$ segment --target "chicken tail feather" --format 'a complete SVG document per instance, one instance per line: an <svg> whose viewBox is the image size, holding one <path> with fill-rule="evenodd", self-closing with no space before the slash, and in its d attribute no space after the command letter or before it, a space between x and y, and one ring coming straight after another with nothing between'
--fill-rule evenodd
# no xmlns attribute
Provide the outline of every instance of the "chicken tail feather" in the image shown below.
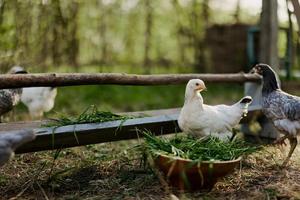
<svg viewBox="0 0 300 200"><path fill-rule="evenodd" d="M239 101L239 105L242 107L243 111L243 117L246 117L248 112L248 107L250 103L251 105L252 101L252 97L250 96L246 96L244 97Z"/></svg>
<svg viewBox="0 0 300 200"><path fill-rule="evenodd" d="M250 96L246 96L242 98L239 103L242 104L251 104L252 102L252 97Z"/></svg>

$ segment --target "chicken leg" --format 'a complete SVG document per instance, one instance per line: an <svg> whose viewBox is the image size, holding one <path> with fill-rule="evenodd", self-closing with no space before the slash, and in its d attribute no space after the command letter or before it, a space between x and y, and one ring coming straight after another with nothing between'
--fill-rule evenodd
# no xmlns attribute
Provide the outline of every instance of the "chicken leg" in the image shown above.
<svg viewBox="0 0 300 200"><path fill-rule="evenodd" d="M295 137L291 137L292 136L288 137L288 138L290 142L290 150L287 157L284 162L283 161L282 167L285 167L289 161L296 147L298 142L297 143L297 138Z"/></svg>
<svg viewBox="0 0 300 200"><path fill-rule="evenodd" d="M290 136L287 134L285 135L284 136L279 138L275 141L274 140L274 144L282 145L282 144L286 145L285 140Z"/></svg>

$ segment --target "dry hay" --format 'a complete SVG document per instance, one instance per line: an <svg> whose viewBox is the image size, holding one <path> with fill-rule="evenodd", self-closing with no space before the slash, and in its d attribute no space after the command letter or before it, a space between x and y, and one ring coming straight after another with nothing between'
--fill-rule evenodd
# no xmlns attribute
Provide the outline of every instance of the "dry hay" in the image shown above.
<svg viewBox="0 0 300 200"><path fill-rule="evenodd" d="M20 199L88 199L92 200L97 199L169 199L172 191L172 199L212 199L300 199L300 160L298 159L300 154L299 148L297 148L290 163L287 168L281 169L280 166L286 154L289 147L284 147L282 152L279 147L268 146L259 152L245 158L240 168L236 170L233 174L221 180L211 192L203 194L197 193L184 193L173 190L168 190L162 186L160 182L153 172L148 168L144 168L139 155L134 151L128 150L128 146L133 146L137 142L117 142L62 150L56 159L53 152L45 152L19 155L7 165L0 169L0 199L7 199L11 198Z"/></svg>

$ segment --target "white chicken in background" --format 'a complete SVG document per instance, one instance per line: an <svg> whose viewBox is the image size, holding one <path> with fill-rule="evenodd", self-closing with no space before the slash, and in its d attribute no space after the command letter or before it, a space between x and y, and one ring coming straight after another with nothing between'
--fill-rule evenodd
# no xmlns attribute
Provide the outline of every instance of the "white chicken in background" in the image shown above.
<svg viewBox="0 0 300 200"><path fill-rule="evenodd" d="M22 97L21 95L21 100L27 107L29 111L31 117L35 119L37 118L41 118L43 116L44 112L48 112L49 111L54 107L56 95L57 95L57 88L51 87L32 87L28 88L23 88Z"/></svg>
<svg viewBox="0 0 300 200"><path fill-rule="evenodd" d="M202 137L210 135L217 137L223 141L227 141L231 139L232 135L232 128L236 126L240 121L242 117L246 115L248 111L248 105L252 102L252 98L249 96L244 97L238 102L230 106L226 105L218 105L212 106L203 104L203 99L200 93L201 91L207 89L203 81L199 79L193 79L188 82L186 87L185 96L185 100L184 105L181 111L179 116L178 121L179 126L183 132L190 134L196 137Z"/></svg>

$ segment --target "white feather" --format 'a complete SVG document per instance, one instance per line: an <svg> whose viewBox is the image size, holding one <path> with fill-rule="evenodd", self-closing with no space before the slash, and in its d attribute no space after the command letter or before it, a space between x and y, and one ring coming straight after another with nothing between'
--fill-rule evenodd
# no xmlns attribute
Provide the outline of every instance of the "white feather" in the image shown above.
<svg viewBox="0 0 300 200"><path fill-rule="evenodd" d="M299 133L300 133L300 121L292 121L288 119L282 119L280 120L275 120L274 123L275 127L279 129L279 130L292 135L295 136Z"/></svg>
<svg viewBox="0 0 300 200"><path fill-rule="evenodd" d="M23 88L22 96L21 97L21 101L28 107L30 115L35 118L38 117L42 117L44 112L47 112L51 110L54 106L55 102L55 98L57 94L57 90L56 88L44 87L33 87L29 88Z"/></svg>

